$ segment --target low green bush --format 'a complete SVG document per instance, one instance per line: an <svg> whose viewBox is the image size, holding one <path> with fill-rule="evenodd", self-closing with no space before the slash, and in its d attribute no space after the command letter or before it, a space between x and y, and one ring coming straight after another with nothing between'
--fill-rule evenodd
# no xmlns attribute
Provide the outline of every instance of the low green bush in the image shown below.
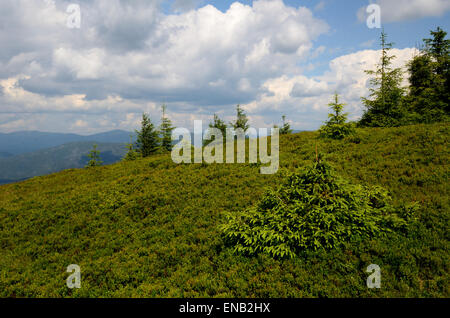
<svg viewBox="0 0 450 318"><path fill-rule="evenodd" d="M411 218L412 208L404 208L402 215L397 214L394 207L390 204L391 200L386 190L380 187L368 187L351 184L334 174L329 165L318 157L312 166L290 174L284 184L275 190L270 190L266 193L258 204L239 213L228 214L228 223L221 226L227 241L235 246L235 252L252 255L261 252L267 253L276 258L294 257L302 250L330 249L342 246L345 242L356 241L385 235L390 231L407 227L407 221L404 217Z"/></svg>

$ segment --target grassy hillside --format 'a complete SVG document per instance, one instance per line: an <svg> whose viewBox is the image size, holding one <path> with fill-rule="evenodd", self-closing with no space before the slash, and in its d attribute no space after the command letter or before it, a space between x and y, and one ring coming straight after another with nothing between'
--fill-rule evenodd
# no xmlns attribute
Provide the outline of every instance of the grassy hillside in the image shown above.
<svg viewBox="0 0 450 318"><path fill-rule="evenodd" d="M449 297L449 165L449 127L445 123L386 129L359 129L356 136L342 141L318 140L316 132L306 132L282 137L280 146L281 172L275 175L261 175L257 165L217 164L174 165L167 154L146 159L92 169L72 170L0 187L0 297L44 296L51 297L114 297L383 297ZM301 257L290 260L276 260L264 255L249 257L232 254L232 247L224 245L218 226L224 221L224 211L239 211L257 202L267 187L276 187L282 179L283 171L310 164L316 144L327 160L340 175L355 183L383 186L390 191L395 203L418 201L421 207L417 213L417 222L411 225L409 231L327 252L305 252ZM66 267L70 264L81 265L82 289L70 291L66 286ZM370 291L366 286L366 267L373 263L381 267L382 289Z"/></svg>
<svg viewBox="0 0 450 318"><path fill-rule="evenodd" d="M84 142L75 142L61 145L56 147L40 150L33 152L0 159L0 183L7 183L16 180L22 180L36 176L44 175L71 168L80 168L85 167L89 160L87 156L92 148L95 142L89 141ZM106 164L114 163L121 160L126 153L126 148L124 143L98 143L98 148L101 153L102 161Z"/></svg>

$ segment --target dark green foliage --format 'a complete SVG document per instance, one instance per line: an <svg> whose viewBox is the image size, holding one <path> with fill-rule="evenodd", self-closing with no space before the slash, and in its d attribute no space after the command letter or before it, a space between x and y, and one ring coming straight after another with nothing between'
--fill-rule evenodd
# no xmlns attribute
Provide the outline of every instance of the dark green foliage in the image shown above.
<svg viewBox="0 0 450 318"><path fill-rule="evenodd" d="M235 130L240 128L244 130L245 133L248 129L249 128L248 119L246 115L244 110L239 106L241 105L237 105L236 110L237 112L236 119L235 121L230 123L230 124Z"/></svg>
<svg viewBox="0 0 450 318"><path fill-rule="evenodd" d="M197 165L193 164L174 165L169 154L160 154L139 160L88 169L69 170L48 176L35 178L16 184L0 186L0 297L241 297L245 298L264 297L450 297L449 250L450 198L448 158L449 154L450 127L443 123L393 128L371 128L357 129L355 134L342 140L317 138L317 131L280 136L280 166L290 171L310 164L311 154L317 144L337 173L351 183L365 186L378 185L391 192L393 206L403 206L405 202L418 202L421 207L413 214L416 218L403 232L395 231L384 237L345 244L342 248L302 252L300 258L275 259L263 253L253 257L237 255L222 240L219 225L224 223L223 211L238 212L256 205L267 188L275 188L285 180L281 174L261 175L257 166L232 164ZM68 264L78 264L81 268L82 289L69 290L66 285ZM382 269L382 289L368 289L366 267L377 263ZM413 208L405 207L399 210L404 220Z"/></svg>
<svg viewBox="0 0 450 318"><path fill-rule="evenodd" d="M148 114L144 113L142 117L141 126L140 132L136 130L137 140L136 144L137 150L141 155L143 157L147 157L151 155L156 153L159 148L158 140L159 138L158 133L150 119Z"/></svg>
<svg viewBox="0 0 450 318"><path fill-rule="evenodd" d="M431 31L432 39L424 39L425 48L416 56L408 64L410 88L409 94L406 100L412 114L412 121L431 123L445 120L450 114L449 102L450 94L450 40L446 40L447 33L438 27L436 31Z"/></svg>
<svg viewBox="0 0 450 318"><path fill-rule="evenodd" d="M329 165L319 158L313 165L290 174L285 182L276 190L269 190L257 205L242 212L229 214L227 223L221 227L227 240L233 245L236 252L251 255L263 252L277 258L294 257L301 251L307 250L330 249L341 247L348 242L377 237L390 230L390 225L397 227L406 225L406 221L395 214L386 191L379 187L365 187L352 185L332 173Z"/></svg>
<svg viewBox="0 0 450 318"><path fill-rule="evenodd" d="M373 76L370 81L372 86L370 89L370 98L361 98L366 109L359 124L363 127L390 127L402 125L405 112L402 101L403 101L404 90L401 86L402 78L402 72L400 68L391 68L392 60L396 57L388 53L392 48L393 43L388 43L386 39L386 35L383 30L381 34L381 42L382 54L380 62L377 66L376 70L368 70L366 73Z"/></svg>
<svg viewBox="0 0 450 318"><path fill-rule="evenodd" d="M328 115L329 119L319 130L320 136L333 139L342 139L350 134L354 131L352 124L346 122L348 114L342 112L345 104L339 103L339 97L336 92L334 96L334 101L327 105L335 112Z"/></svg>
<svg viewBox="0 0 450 318"><path fill-rule="evenodd" d="M162 149L170 152L171 151L173 147L172 140L172 132L175 128L172 124L171 120L167 118L166 113L166 107L164 104L162 107L162 115L160 127L161 141L161 147Z"/></svg>
<svg viewBox="0 0 450 318"><path fill-rule="evenodd" d="M280 135L292 134L292 130L289 123L286 121L286 117L284 114L282 117L282 126L279 130Z"/></svg>
<svg viewBox="0 0 450 318"><path fill-rule="evenodd" d="M100 151L97 148L97 144L95 144L94 143L93 148L87 156L90 159L86 167L94 167L101 166L103 162L101 159L100 155Z"/></svg>

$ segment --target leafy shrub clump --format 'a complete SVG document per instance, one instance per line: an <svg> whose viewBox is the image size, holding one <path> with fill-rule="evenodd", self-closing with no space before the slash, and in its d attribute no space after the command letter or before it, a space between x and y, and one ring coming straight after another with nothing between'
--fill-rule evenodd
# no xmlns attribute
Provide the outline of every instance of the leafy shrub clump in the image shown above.
<svg viewBox="0 0 450 318"><path fill-rule="evenodd" d="M406 227L406 220L402 217L411 212L411 208L406 209L401 215L397 215L390 203L390 198L387 191L379 187L368 187L350 184L333 173L329 165L318 158L313 165L301 171L297 171L289 175L285 183L275 190L269 190L257 205L237 214L227 214L228 222L221 227L227 241L235 246L235 252L251 255L262 252L267 253L276 258L294 257L302 250L312 250L337 248L347 242L359 241L363 239L385 235L389 231Z"/></svg>

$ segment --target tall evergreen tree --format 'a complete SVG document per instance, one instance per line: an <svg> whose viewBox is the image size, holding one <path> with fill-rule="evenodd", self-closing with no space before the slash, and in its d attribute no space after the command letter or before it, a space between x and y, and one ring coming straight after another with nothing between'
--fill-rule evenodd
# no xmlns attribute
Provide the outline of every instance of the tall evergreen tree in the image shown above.
<svg viewBox="0 0 450 318"><path fill-rule="evenodd" d="M447 33L439 27L435 31L431 31L432 39L424 39L426 55L428 55L432 60L432 67L434 75L433 82L437 99L436 104L436 108L438 108L448 115L450 112L449 106L450 100L450 40L446 39Z"/></svg>
<svg viewBox="0 0 450 318"><path fill-rule="evenodd" d="M86 167L94 167L101 166L103 162L101 159L100 155L100 151L97 148L97 144L95 144L94 143L93 148L88 155L88 156L90 159Z"/></svg>
<svg viewBox="0 0 450 318"><path fill-rule="evenodd" d="M435 66L435 72L439 75L444 76L446 72L448 67L450 46L450 40L446 39L447 33L439 27L434 31L429 31L433 38L424 39L425 47L427 54L434 58Z"/></svg>
<svg viewBox="0 0 450 318"><path fill-rule="evenodd" d="M361 126L383 127L384 126L396 126L400 125L404 114L402 107L402 101L405 90L401 87L402 77L402 72L400 68L392 68L392 61L396 55L390 55L389 52L392 49L393 43L388 43L386 34L383 30L380 37L381 43L381 57L380 61L377 65L376 70L365 70L367 74L372 75L370 82L372 86L370 89L370 98L361 98L366 109L360 122Z"/></svg>
<svg viewBox="0 0 450 318"><path fill-rule="evenodd" d="M172 124L171 120L167 118L166 113L166 109L167 109L166 105L162 105L162 115L160 128L161 140L161 148L168 151L171 151L173 147L172 140L172 132L175 128Z"/></svg>
<svg viewBox="0 0 450 318"><path fill-rule="evenodd" d="M237 110L237 114L236 121L230 123L231 125L235 130L239 128L243 129L245 133L248 130L249 126L247 117L244 110L239 106L241 105L237 105L236 110Z"/></svg>
<svg viewBox="0 0 450 318"><path fill-rule="evenodd" d="M435 108L437 97L435 93L432 61L429 56L421 52L421 53L413 58L407 65L409 74L409 93L405 100L406 104L409 106L409 110L414 122L432 122L436 117L433 110Z"/></svg>
<svg viewBox="0 0 450 318"><path fill-rule="evenodd" d="M433 38L429 39L424 39L425 48L408 63L410 88L407 100L408 104L411 105L411 109L416 115L416 121L423 122L433 122L443 120L444 116L449 115L450 73L450 59L449 55L450 47L450 40L446 40L447 33L438 27L436 31L430 31Z"/></svg>
<svg viewBox="0 0 450 318"><path fill-rule="evenodd" d="M159 146L158 140L159 138L158 133L150 119L149 114L143 113L141 124L141 129L136 131L137 138L136 145L137 149L142 156L143 157L147 157L153 154L158 150Z"/></svg>

